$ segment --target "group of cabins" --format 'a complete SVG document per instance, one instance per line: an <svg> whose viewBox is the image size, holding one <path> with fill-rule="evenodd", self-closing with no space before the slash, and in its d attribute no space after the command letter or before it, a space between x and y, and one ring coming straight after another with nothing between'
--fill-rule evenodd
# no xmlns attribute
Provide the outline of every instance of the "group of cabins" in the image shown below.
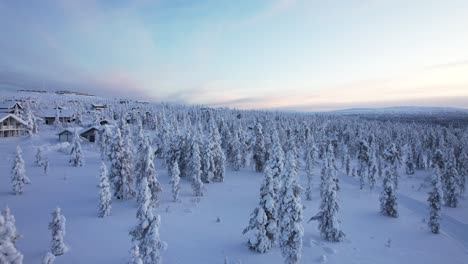
<svg viewBox="0 0 468 264"><path fill-rule="evenodd" d="M7 137L15 137L27 135L30 129L30 124L21 118L24 109L20 102L12 101L7 101L0 104L0 138ZM65 124L70 124L76 121L71 110L58 106L51 109L41 111L39 120L43 120L45 125L53 125L57 118L60 123ZM80 136L86 139L90 142L95 142L96 138L95 133L100 129L96 125L85 129L80 128L78 132ZM70 142L75 132L68 128L59 133L59 141L63 142L67 141ZM107 108L108 105L92 104L90 109L97 111L102 110ZM104 119L100 121L100 125L109 124L109 121Z"/></svg>
<svg viewBox="0 0 468 264"><path fill-rule="evenodd" d="M69 142L71 143L75 133L77 133L80 137L85 139L93 144L96 140L97 134L100 130L101 128L97 126L90 126L92 127L84 128L67 128L58 133L60 143L61 142Z"/></svg>

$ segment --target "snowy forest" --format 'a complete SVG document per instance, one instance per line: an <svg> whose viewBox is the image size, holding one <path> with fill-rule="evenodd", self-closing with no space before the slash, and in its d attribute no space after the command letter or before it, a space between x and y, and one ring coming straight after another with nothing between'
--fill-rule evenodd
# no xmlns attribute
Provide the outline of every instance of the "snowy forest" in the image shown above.
<svg viewBox="0 0 468 264"><path fill-rule="evenodd" d="M358 114L348 115L338 112L308 113L247 110L99 98L91 96L20 93L14 96L1 98L7 103L16 102L21 106L6 116L23 120L25 135L0 138L1 161L0 182L0 263L130 263L134 264L173 263L466 263L468 256L468 216L465 192L468 173L468 124L415 115L410 120L381 113L377 119ZM47 112L53 112L53 123L46 124Z"/></svg>

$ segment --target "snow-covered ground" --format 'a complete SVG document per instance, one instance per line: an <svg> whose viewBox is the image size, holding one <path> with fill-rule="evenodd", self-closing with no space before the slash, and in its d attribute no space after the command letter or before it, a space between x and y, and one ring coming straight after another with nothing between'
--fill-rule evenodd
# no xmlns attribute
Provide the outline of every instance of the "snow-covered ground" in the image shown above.
<svg viewBox="0 0 468 264"><path fill-rule="evenodd" d="M16 246L25 256L24 263L40 263L41 258L50 247L50 232L48 228L52 211L59 205L67 219L65 240L71 249L67 254L56 258L56 263L88 263L127 263L131 246L129 231L137 222L135 215L137 206L135 201L113 201L112 216L105 218L97 218L98 194L97 188L100 162L100 152L91 144L83 144L86 164L82 167L71 167L68 163L68 155L51 146L58 144L56 132L53 128L42 128L38 135L30 137L0 139L0 207L9 206L15 217L18 230L23 236ZM428 172L419 171L411 179L403 174L399 194L399 218L383 217L379 212L379 187L374 190L359 190L358 180L339 173L342 228L346 235L345 241L340 243L325 242L320 236L316 222L307 223L308 218L316 214L319 205L319 173L317 168L313 201L302 200L305 207L303 224L305 229L302 263L452 263L468 263L468 202L463 198L458 209L443 207L442 231L440 235L430 233L424 220L427 216L426 198L429 186L425 181ZM160 206L154 211L161 215L161 238L168 243L168 248L163 254L163 263L223 263L225 256L232 263L284 263L278 247L265 254L254 253L248 249L242 230L248 223L250 213L258 203L260 185L263 175L244 168L240 172L228 171L224 183L207 184L207 194L198 200L193 196L188 180L182 179L181 202L172 203L168 173L157 160L158 177L164 188ZM21 145L26 166L26 172L33 184L26 185L24 194L17 196L12 193L10 183L10 169L13 164L14 152L17 144ZM51 148L46 152L50 163L49 174L45 175L42 169L33 165L36 147L46 145ZM301 181L305 182L305 174L301 171Z"/></svg>

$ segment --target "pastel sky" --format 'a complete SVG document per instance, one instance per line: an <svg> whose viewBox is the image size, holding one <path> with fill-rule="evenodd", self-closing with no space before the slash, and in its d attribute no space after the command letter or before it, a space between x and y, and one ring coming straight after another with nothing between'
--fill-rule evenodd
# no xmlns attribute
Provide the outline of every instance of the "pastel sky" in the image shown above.
<svg viewBox="0 0 468 264"><path fill-rule="evenodd" d="M112 97L125 96L148 100L190 103L242 108L281 109L307 111L362 107L372 107L406 105L468 107L468 0L329 0L139 0L135 1L117 0L0 0L0 89L57 89L78 90Z"/></svg>

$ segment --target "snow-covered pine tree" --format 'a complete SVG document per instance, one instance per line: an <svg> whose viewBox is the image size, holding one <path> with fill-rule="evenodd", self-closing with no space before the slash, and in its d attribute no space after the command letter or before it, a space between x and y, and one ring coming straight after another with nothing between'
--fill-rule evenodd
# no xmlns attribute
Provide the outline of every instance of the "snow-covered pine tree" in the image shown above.
<svg viewBox="0 0 468 264"><path fill-rule="evenodd" d="M5 221L5 227L6 227L2 236L7 239L15 245L16 245L17 240L21 237L17 231L15 218L11 213L9 207L7 207L2 211L2 215Z"/></svg>
<svg viewBox="0 0 468 264"><path fill-rule="evenodd" d="M143 264L143 262L140 255L139 247L137 243L133 243L133 245L130 251L130 259L128 263L129 264Z"/></svg>
<svg viewBox="0 0 468 264"><path fill-rule="evenodd" d="M456 162L454 154L452 149L449 153L442 179L443 197L444 197L445 205L454 208L458 206L459 200L459 193L457 181L459 177L458 172L456 168Z"/></svg>
<svg viewBox="0 0 468 264"><path fill-rule="evenodd" d="M110 153L112 145L113 138L112 137L112 131L111 131L109 126L108 125L104 125L102 130L100 131L99 138L99 146L102 160L110 159L111 157L111 153Z"/></svg>
<svg viewBox="0 0 468 264"><path fill-rule="evenodd" d="M410 148L408 148L406 155L406 163L405 161L406 168L405 166L406 174L409 175L414 175L415 171L415 165L413 153L411 146Z"/></svg>
<svg viewBox="0 0 468 264"><path fill-rule="evenodd" d="M23 187L25 183L24 176L25 178L25 174L24 161L21 154L22 152L20 146L18 145L17 147L16 154L13 167L12 166L11 175L11 181L14 193L17 194L22 194L23 192Z"/></svg>
<svg viewBox="0 0 468 264"><path fill-rule="evenodd" d="M435 153L433 155L431 160L432 166L437 166L442 173L445 169L445 159L444 155L440 149L436 149Z"/></svg>
<svg viewBox="0 0 468 264"><path fill-rule="evenodd" d="M282 177L284 170L285 156L279 137L277 130L274 130L272 136L272 148L270 151L269 159L267 160L266 165L271 172L273 180L273 189L275 201L278 206L280 202L279 194L282 183Z"/></svg>
<svg viewBox="0 0 468 264"><path fill-rule="evenodd" d="M112 144L111 155L111 169L109 174L109 178L113 186L114 192L114 196L118 199L129 199L134 196L133 183L133 179L131 175L132 171L132 154L130 148L124 141L121 134L120 128L116 128L116 134L114 140Z"/></svg>
<svg viewBox="0 0 468 264"><path fill-rule="evenodd" d="M382 193L381 191L380 198L380 210L382 214L387 216L394 217L398 217L397 205L397 199L395 193L394 184L394 180L392 176L391 168L386 167L384 171L383 186Z"/></svg>
<svg viewBox="0 0 468 264"><path fill-rule="evenodd" d="M208 140L205 140L205 143L203 147L203 153L201 156L203 157L202 162L202 181L205 183L209 183L213 181L214 175L215 166L214 155L212 151L212 149Z"/></svg>
<svg viewBox="0 0 468 264"><path fill-rule="evenodd" d="M69 162L72 166L77 167L82 167L84 162L82 150L81 148L80 137L77 131L75 130L71 145L70 156Z"/></svg>
<svg viewBox="0 0 468 264"><path fill-rule="evenodd" d="M154 153L153 149L149 143L149 139L145 139L145 143L146 145L142 154L140 157L143 158L141 163L141 167L140 172L143 173L139 178L145 177L147 180L151 195L151 205L155 207L158 206L160 193L162 192L162 187L158 180L158 178L154 163Z"/></svg>
<svg viewBox="0 0 468 264"><path fill-rule="evenodd" d="M156 215L150 220L149 225L140 242L140 248L143 261L144 264L162 264L162 252L167 249L167 243L161 240L159 232L160 222L160 215Z"/></svg>
<svg viewBox="0 0 468 264"><path fill-rule="evenodd" d="M328 241L334 242L338 242L343 240L345 236L344 232L340 229L339 210L338 197L337 192L339 188L335 170L332 165L331 158L333 154L330 150L326 155L326 159L324 163L324 168L322 169L321 198L320 211L315 218L319 220L318 228L319 228L322 238Z"/></svg>
<svg viewBox="0 0 468 264"><path fill-rule="evenodd" d="M438 234L440 230L441 209L443 194L440 175L441 173L437 165L434 169L431 182L432 188L433 189L429 192L429 196L427 200L429 204L429 210L430 208L428 226L432 233Z"/></svg>
<svg viewBox="0 0 468 264"><path fill-rule="evenodd" d="M370 189L373 190L375 186L376 181L376 177L378 174L378 164L376 158L375 152L373 151L372 150L370 160L370 164L368 176L368 181Z"/></svg>
<svg viewBox="0 0 468 264"><path fill-rule="evenodd" d="M264 137L262 129L262 125L258 122L257 122L254 129L255 142L253 148L253 157L255 164L255 170L258 172L263 172L265 164L265 154L266 150L265 148Z"/></svg>
<svg viewBox="0 0 468 264"><path fill-rule="evenodd" d="M153 218L151 202L151 194L146 177L143 177L139 183L137 197L138 207L136 216L138 220L138 223L130 232L131 237L133 242L138 241L141 250L141 242L148 227L150 222Z"/></svg>
<svg viewBox="0 0 468 264"><path fill-rule="evenodd" d="M51 253L55 255L55 256L59 256L62 255L68 251L68 248L64 242L64 238L66 233L65 231L66 227L66 218L62 215L61 210L58 206L55 211L52 214L53 217L52 220L49 224L49 230L50 228L52 234L51 247Z"/></svg>
<svg viewBox="0 0 468 264"><path fill-rule="evenodd" d="M24 185L30 183L30 179L26 176L25 167L24 161L22 157L22 151L19 145L18 144L16 151L16 155L15 157L14 164L11 171L11 180L13 191L16 195L22 194L23 193Z"/></svg>
<svg viewBox="0 0 468 264"><path fill-rule="evenodd" d="M170 183L172 187L172 193L173 201L176 202L179 200L180 186L180 175L179 166L177 161L174 161L174 162L171 167L171 179Z"/></svg>
<svg viewBox="0 0 468 264"><path fill-rule="evenodd" d="M192 181L191 185L195 196L203 196L204 194L204 190L203 183L201 179L201 162L200 151L199 147L198 138L195 138L193 141L191 151L191 160L189 163L189 165L192 177Z"/></svg>
<svg viewBox="0 0 468 264"><path fill-rule="evenodd" d="M62 125L60 120L59 107L60 106L56 106L55 109L56 110L55 117L53 124L56 128L60 128Z"/></svg>
<svg viewBox="0 0 468 264"><path fill-rule="evenodd" d="M398 189L399 183L399 177L400 177L399 173L398 168L401 163L401 156L399 151L394 143L393 143L384 151L383 155L385 162L385 169L389 171L393 181L394 181L393 187L395 190Z"/></svg>
<svg viewBox="0 0 468 264"><path fill-rule="evenodd" d="M345 168L346 174L347 176L351 176L351 158L348 152L346 152L344 157L345 163Z"/></svg>
<svg viewBox="0 0 468 264"><path fill-rule="evenodd" d="M11 229L11 225L6 221L3 215L0 215L0 263L11 264L23 264L23 256L17 249L15 245L12 241L12 234L14 233Z"/></svg>
<svg viewBox="0 0 468 264"><path fill-rule="evenodd" d="M367 141L363 139L361 139L359 143L358 156L357 155L358 162L358 166L357 173L360 179L360 189L362 190L364 187L365 183L365 179L366 179L368 175L367 174L369 171L369 164L370 160L369 153L369 147Z"/></svg>
<svg viewBox="0 0 468 264"><path fill-rule="evenodd" d="M243 164L242 163L242 146L239 138L238 131L234 131L231 144L230 151L231 156L229 159L232 167L234 171L239 171Z"/></svg>
<svg viewBox="0 0 468 264"><path fill-rule="evenodd" d="M218 130L214 124L213 118L210 121L210 126L208 140L208 148L210 148L210 152L213 157L213 163L211 167L213 175L213 181L220 182L224 182L225 170L225 156L223 151L221 147L221 139Z"/></svg>
<svg viewBox="0 0 468 264"><path fill-rule="evenodd" d="M460 194L461 195L465 192L466 188L466 177L468 177L468 152L467 154L466 150L463 150L459 156L458 163L457 163L459 168L458 170L459 174L459 178L458 182Z"/></svg>
<svg viewBox="0 0 468 264"><path fill-rule="evenodd" d="M323 166L321 172L321 173L320 196L323 197L326 188L327 180L328 176L329 178L330 176L335 183L335 191L339 191L338 179L336 175L337 175L337 171L336 166L334 162L335 159L332 144L329 144L325 153L324 156Z"/></svg>
<svg viewBox="0 0 468 264"><path fill-rule="evenodd" d="M312 195L313 175L313 170L314 170L317 158L317 149L312 139L309 140L311 141L307 144L306 148L305 157L305 162L307 177L306 200L312 200Z"/></svg>
<svg viewBox="0 0 468 264"><path fill-rule="evenodd" d="M302 189L297 180L297 167L295 154L291 151L288 151L284 174L286 174L285 181L281 188L280 194L281 200L278 213L279 217L279 230L280 228L279 242L280 248L286 264L295 264L300 262L302 249L302 238L304 234L304 230L302 225L303 211L302 213L303 208L300 197Z"/></svg>
<svg viewBox="0 0 468 264"><path fill-rule="evenodd" d="M40 167L42 167L44 162L44 156L43 151L44 151L42 147L38 147L36 152L35 159L35 163L34 161L35 166Z"/></svg>
<svg viewBox="0 0 468 264"><path fill-rule="evenodd" d="M102 162L100 174L100 181L98 185L99 191L99 196L100 200L98 210L98 216L101 217L105 217L110 215L111 211L112 197L108 175L107 168L104 162Z"/></svg>
<svg viewBox="0 0 468 264"><path fill-rule="evenodd" d="M275 200L273 172L269 162L274 156L270 156L264 172L264 178L260 190L260 201L258 205L251 214L249 225L244 229L243 234L249 233L249 238L248 240L249 248L260 253L264 253L270 249L276 241L278 236L278 226L277 205Z"/></svg>

